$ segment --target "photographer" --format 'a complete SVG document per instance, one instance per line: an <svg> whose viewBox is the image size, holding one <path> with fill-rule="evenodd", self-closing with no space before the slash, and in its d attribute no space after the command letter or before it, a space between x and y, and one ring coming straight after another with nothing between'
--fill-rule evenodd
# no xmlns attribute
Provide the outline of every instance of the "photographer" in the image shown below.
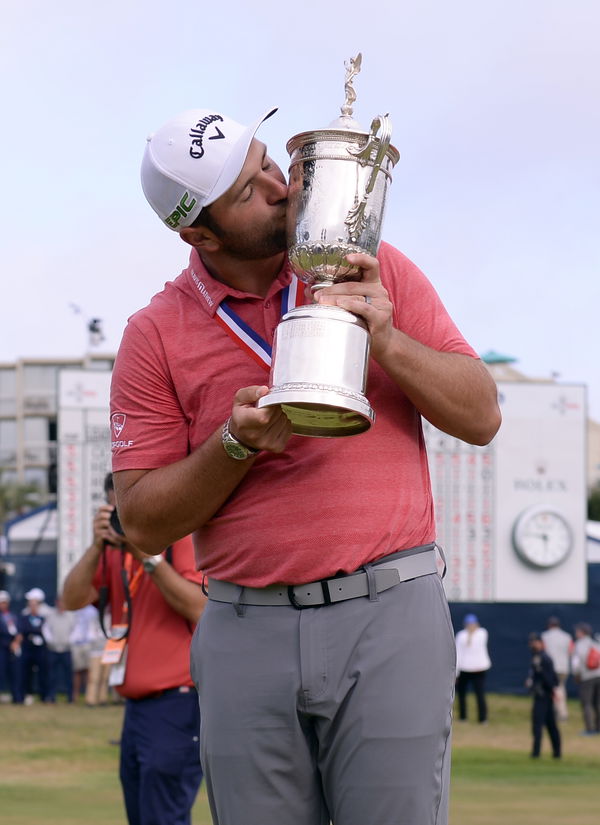
<svg viewBox="0 0 600 825"><path fill-rule="evenodd" d="M121 740L120 775L129 825L186 825L202 778L198 741L200 723L197 696L189 672L189 649L191 637L204 607L205 599L200 586L202 575L195 570L192 542L189 537L176 542L161 555L148 557L131 544L123 533L117 516L112 478L110 473L105 480L106 504L99 508L94 519L93 542L65 579L63 590L64 605L72 611L94 602L98 607L107 640L102 660L112 664L110 684L127 700ZM110 627L105 614L106 608L110 609Z"/></svg>

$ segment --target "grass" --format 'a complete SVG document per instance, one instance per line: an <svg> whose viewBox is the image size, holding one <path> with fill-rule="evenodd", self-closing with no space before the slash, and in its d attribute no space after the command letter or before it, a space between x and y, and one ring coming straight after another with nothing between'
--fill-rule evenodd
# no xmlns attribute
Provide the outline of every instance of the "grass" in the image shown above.
<svg viewBox="0 0 600 825"><path fill-rule="evenodd" d="M82 704L68 705L59 701L56 705L0 706L0 822L4 825L118 825L126 822L118 776L119 747L110 742L119 739L123 710L121 704L89 709ZM211 825L205 792L201 790L194 811L194 825Z"/></svg>
<svg viewBox="0 0 600 825"><path fill-rule="evenodd" d="M489 697L490 721L485 727L472 722L454 724L453 773L451 800L451 825L589 825L600 823L600 737L580 737L581 715L577 702L570 702L570 720L560 725L564 743L564 759L552 761L548 741L544 740L541 760L530 760L530 698L493 695ZM60 703L54 706L0 706L0 818L3 825L118 825L125 822L118 776L118 747L109 742L119 738L123 707L117 705L94 709ZM193 825L211 825L205 793L202 789L194 808Z"/></svg>
<svg viewBox="0 0 600 825"><path fill-rule="evenodd" d="M563 759L552 760L549 741L545 732L542 742L542 757L538 760L530 759L531 742L530 719L531 699L527 697L489 696L490 720L488 725L482 726L475 723L455 723L453 734L453 761L451 803L451 825L574 825L597 825L600 821L600 737L581 737L582 720L579 703L569 701L569 720L560 724L563 747Z"/></svg>

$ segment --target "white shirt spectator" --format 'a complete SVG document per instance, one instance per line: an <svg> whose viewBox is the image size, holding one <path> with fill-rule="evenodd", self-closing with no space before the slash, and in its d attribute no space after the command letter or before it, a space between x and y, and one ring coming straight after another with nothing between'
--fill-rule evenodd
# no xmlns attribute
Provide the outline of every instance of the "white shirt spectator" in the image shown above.
<svg viewBox="0 0 600 825"><path fill-rule="evenodd" d="M491 661L489 656L487 647L488 639L488 631L480 626L470 630L466 628L460 631L456 635L457 665L457 671L470 672L479 672L487 670L491 667Z"/></svg>
<svg viewBox="0 0 600 825"><path fill-rule="evenodd" d="M542 633L541 636L544 646L545 651L551 659L557 674L568 674L570 670L570 659L573 643L571 635L557 626L550 628Z"/></svg>
<svg viewBox="0 0 600 825"><path fill-rule="evenodd" d="M48 649L59 653L63 653L70 650L70 637L75 624L75 618L72 612L52 608L47 616L42 629L42 633L47 643Z"/></svg>

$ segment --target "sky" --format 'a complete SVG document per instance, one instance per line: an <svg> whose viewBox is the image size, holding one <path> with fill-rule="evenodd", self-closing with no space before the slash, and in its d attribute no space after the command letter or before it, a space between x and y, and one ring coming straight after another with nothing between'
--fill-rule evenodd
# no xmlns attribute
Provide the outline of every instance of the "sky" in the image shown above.
<svg viewBox="0 0 600 825"><path fill-rule="evenodd" d="M0 34L0 82L3 134L0 168L3 196L0 200L0 363L22 357L81 357L89 348L86 321L101 318L106 339L98 351L115 352L127 319L187 265L188 251L177 235L164 227L146 202L138 180L145 137L183 109L215 107L242 123L251 123L271 105L280 109L257 133L283 171L288 169L287 140L298 132L328 126L344 101L344 61L362 52L362 70L355 80L354 116L367 131L374 116L389 113L393 126L392 142L401 153L389 194L382 237L406 253L430 278L461 331L479 353L495 350L517 359L515 366L528 375L588 385L589 414L600 421L600 371L597 340L600 299L600 4L595 0L474 0L363 3L355 0L293 3L230 0L226 3L107 0L93 4L74 0L25 0L4 6Z"/></svg>

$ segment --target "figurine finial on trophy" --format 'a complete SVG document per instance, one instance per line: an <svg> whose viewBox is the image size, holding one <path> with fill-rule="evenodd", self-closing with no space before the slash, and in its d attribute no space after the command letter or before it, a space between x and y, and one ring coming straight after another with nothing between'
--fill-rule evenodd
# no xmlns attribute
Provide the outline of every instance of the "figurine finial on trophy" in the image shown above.
<svg viewBox="0 0 600 825"><path fill-rule="evenodd" d="M346 116L351 117L353 112L353 104L356 99L356 93L352 84L353 78L360 72L362 59L362 54L358 53L356 57L352 58L345 62L346 73L345 82L345 101L341 109L342 116Z"/></svg>

